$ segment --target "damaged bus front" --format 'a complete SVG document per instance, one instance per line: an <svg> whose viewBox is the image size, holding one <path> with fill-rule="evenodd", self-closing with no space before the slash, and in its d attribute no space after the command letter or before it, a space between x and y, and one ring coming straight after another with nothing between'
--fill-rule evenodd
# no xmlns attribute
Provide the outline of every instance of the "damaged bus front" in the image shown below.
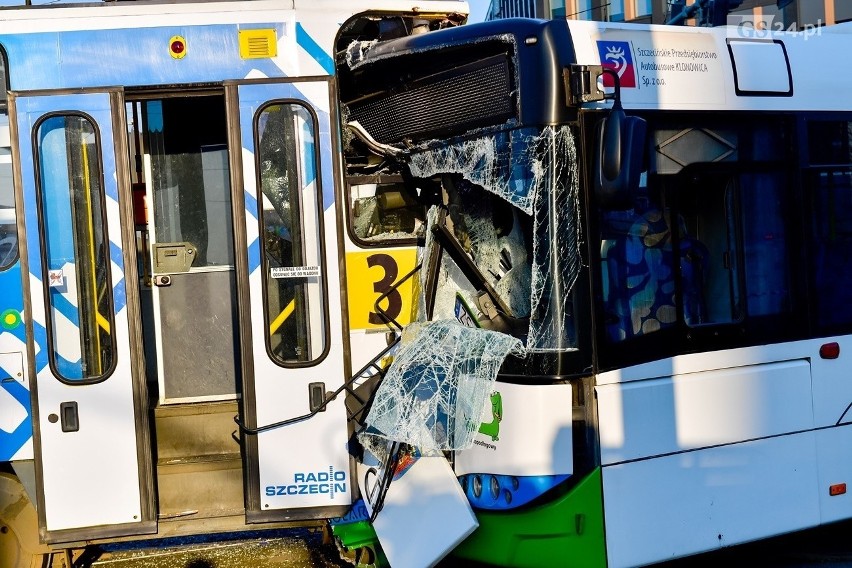
<svg viewBox="0 0 852 568"><path fill-rule="evenodd" d="M852 443L852 392L841 354L852 347L852 289L845 284L852 265L852 151L849 100L826 97L848 75L818 63L824 53L849 50L849 25L808 32L757 35L739 27L697 28L570 21L499 20L372 44L352 43L338 66L348 176L396 177L398 194L378 199L378 217L397 218L400 205L417 203L425 209L409 226L421 237L416 310L358 433L363 452L358 480L391 565L426 565L436 556L403 557L419 527L440 526L443 537L430 548L502 566L635 566L652 564L852 518L846 483L852 482L852 458L833 449Z"/></svg>
<svg viewBox="0 0 852 568"><path fill-rule="evenodd" d="M591 565L604 563L602 512L591 389L591 316L589 309L588 261L584 259L580 173L576 148L581 137L577 108L565 100L573 54L566 24L508 20L420 35L382 43L352 43L339 70L348 176L359 176L369 167L374 176L400 177L404 198L378 200L383 215L393 214L394 203L419 203L427 209L421 220L416 313L374 398L358 438L363 448L362 488L380 540L393 566L412 562L411 526L433 522L430 553L445 554L479 526L455 554L502 564L546 565L554 556L586 557ZM432 491L431 505L418 508L414 498L403 513L405 494ZM442 494L439 479L458 477L462 491ZM474 521L457 502L462 492L477 514ZM454 474L439 464L450 455ZM381 477L387 468L396 472L392 481Z"/></svg>

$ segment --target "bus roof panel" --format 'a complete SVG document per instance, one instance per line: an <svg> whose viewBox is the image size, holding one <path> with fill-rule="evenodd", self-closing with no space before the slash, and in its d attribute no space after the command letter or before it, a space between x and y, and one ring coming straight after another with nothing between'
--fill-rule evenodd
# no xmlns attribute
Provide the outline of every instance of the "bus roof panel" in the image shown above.
<svg viewBox="0 0 852 568"><path fill-rule="evenodd" d="M673 110L740 110L744 111L849 110L852 100L842 94L848 91L837 83L852 73L852 60L835 54L847 53L852 48L851 25L840 25L797 32L752 32L735 27L704 28L569 21L569 25L578 63L588 65L600 64L620 72L622 87L622 100L625 108Z"/></svg>

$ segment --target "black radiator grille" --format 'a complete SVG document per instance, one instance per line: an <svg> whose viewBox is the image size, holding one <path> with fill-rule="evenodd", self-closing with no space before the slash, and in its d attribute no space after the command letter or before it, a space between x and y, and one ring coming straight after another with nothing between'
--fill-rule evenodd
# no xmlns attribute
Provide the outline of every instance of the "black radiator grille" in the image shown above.
<svg viewBox="0 0 852 568"><path fill-rule="evenodd" d="M350 119L358 121L378 142L392 143L407 139L417 140L450 134L459 134L473 128L500 124L516 115L513 100L513 84L508 56L499 55L437 74L415 81L404 90L374 96L367 100L349 104Z"/></svg>

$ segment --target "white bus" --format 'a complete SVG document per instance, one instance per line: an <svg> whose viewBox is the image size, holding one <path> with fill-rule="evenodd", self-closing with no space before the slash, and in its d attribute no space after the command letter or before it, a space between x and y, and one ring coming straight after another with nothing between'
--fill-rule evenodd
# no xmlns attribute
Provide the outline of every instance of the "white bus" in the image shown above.
<svg viewBox="0 0 852 568"><path fill-rule="evenodd" d="M349 427L343 397L326 398L387 346L386 327L373 311L376 298L415 264L415 214L400 207L396 220L378 219L390 239L346 231L344 189L362 210L377 201L376 191L401 182L350 177L341 156L336 67L353 41L377 41L458 25L466 18L467 4L454 1L401 2L394 0L337 1L263 0L248 2L128 2L0 10L0 480L0 566L67 566L88 544L295 527L322 535L328 519L346 514L357 494L350 472ZM404 323L411 309L410 291L387 306ZM256 433L256 427L299 416L313 416L288 426Z"/></svg>
<svg viewBox="0 0 852 568"><path fill-rule="evenodd" d="M422 197L431 193L436 212L427 221L428 244L422 252L420 324L378 389L395 379L396 409L422 405L419 377L456 378L468 401L487 399L473 442L458 443L472 417L462 404L448 398L420 423L430 428L429 436L374 407L367 421L367 435L454 453L453 464L476 516L477 529L452 552L456 557L503 566L630 566L647 565L852 518L852 453L852 383L844 360L852 346L852 211L852 99L845 88L852 27L844 25L787 33L740 27L697 28L566 21L500 20L362 46L339 72L342 108L389 172L400 170ZM495 378L472 365L454 369L444 356L478 348L482 329L427 349L454 320L517 340ZM387 506L375 518L379 538L388 550L400 536L380 523Z"/></svg>

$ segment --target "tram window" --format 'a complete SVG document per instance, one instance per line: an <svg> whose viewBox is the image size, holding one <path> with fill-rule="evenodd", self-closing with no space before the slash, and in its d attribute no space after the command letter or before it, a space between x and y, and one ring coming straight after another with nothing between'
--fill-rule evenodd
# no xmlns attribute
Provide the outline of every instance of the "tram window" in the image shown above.
<svg viewBox="0 0 852 568"><path fill-rule="evenodd" d="M18 259L18 246L15 216L10 143L7 136L0 136L0 145L0 271L9 267ZM8 117L6 113L6 97L5 58L0 56L0 130L8 134Z"/></svg>
<svg viewBox="0 0 852 568"><path fill-rule="evenodd" d="M227 147L219 142L227 139L223 121L212 120L192 128L185 128L186 117L202 112L211 117L224 116L224 110L219 96L147 100L142 111L147 124L146 142L151 158L152 191L154 196L156 242L161 243L190 242L197 251L191 267L233 266L233 238L230 214L230 177Z"/></svg>
<svg viewBox="0 0 852 568"><path fill-rule="evenodd" d="M88 118L78 115L53 115L42 121L37 130L38 193L43 249L42 264L44 292L48 306L48 330L51 347L49 354L51 365L57 376L68 381L87 381L101 379L110 373L113 365L115 348L111 330L113 326L113 299L111 283L109 247L104 219L100 157L98 135L93 124Z"/></svg>
<svg viewBox="0 0 852 568"><path fill-rule="evenodd" d="M14 205L14 197L12 177L11 158L10 147L0 147L0 271L11 266L18 258L18 245L16 229L16 219ZM0 114L0 128L2 128L2 120L7 118Z"/></svg>
<svg viewBox="0 0 852 568"><path fill-rule="evenodd" d="M417 201L417 197L401 180L391 176L386 176L381 178L354 178L348 187L352 231L355 238L368 244L413 244L415 238L425 235L425 207Z"/></svg>
<svg viewBox="0 0 852 568"><path fill-rule="evenodd" d="M260 212L260 228L262 237L265 305L266 309L267 348L273 360L282 365L302 364L318 360L326 352L327 338L324 280L321 261L322 221L321 191L318 176L315 120L309 110L300 104L280 103L264 107L257 115L255 127L259 180L261 189Z"/></svg>

